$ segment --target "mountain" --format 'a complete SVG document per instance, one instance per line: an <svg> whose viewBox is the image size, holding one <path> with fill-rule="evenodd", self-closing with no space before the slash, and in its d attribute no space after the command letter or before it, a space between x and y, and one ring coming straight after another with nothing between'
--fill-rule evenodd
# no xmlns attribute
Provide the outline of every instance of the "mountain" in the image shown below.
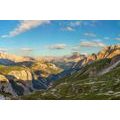
<svg viewBox="0 0 120 120"><path fill-rule="evenodd" d="M95 54L94 53L90 55L86 56L85 55L73 54L73 56L79 56L79 59L81 59L77 62L70 63L69 67L67 66L69 63L70 62L65 63L62 65L64 66L64 71L59 73L60 74L55 75L51 75L48 79L52 81L53 79L54 81L62 78L66 76L68 76L76 72L86 65L89 64L93 63L94 61L101 60L105 58L111 58L120 54L120 45L116 45L114 46L109 46L102 49L99 53ZM60 62L56 63L58 64L54 63L55 64L59 66L58 63ZM72 57L67 57L70 58L75 58L71 56ZM66 64L65 66L64 64L65 64Z"/></svg>
<svg viewBox="0 0 120 120"><path fill-rule="evenodd" d="M36 92L30 95L24 96L23 96L19 99L95 99L93 100L100 99L120 99L120 45L116 45L114 46L110 46L105 48L97 54L93 54L81 60L72 67L71 73L68 74L55 81L54 82L53 84L48 90L44 91Z"/></svg>
<svg viewBox="0 0 120 120"><path fill-rule="evenodd" d="M0 64L9 65L14 64L18 62L30 61L34 61L34 58L25 56L26 57L21 56L17 56L12 54L9 54L1 52L0 55Z"/></svg>
<svg viewBox="0 0 120 120"><path fill-rule="evenodd" d="M39 57L36 58L37 61L41 61L48 62L52 63L61 68L65 70L68 69L69 69L76 63L82 59L86 57L86 55L83 55L77 52L73 52L71 55L58 57L51 56Z"/></svg>
<svg viewBox="0 0 120 120"><path fill-rule="evenodd" d="M0 62L0 99L120 99L120 45L116 45L114 46L109 46L104 48L100 52L96 54L92 54L87 56L76 53L70 56L66 56L57 58L53 58L49 60L43 59L39 59L28 57L24 57L6 54L1 53Z"/></svg>
<svg viewBox="0 0 120 120"><path fill-rule="evenodd" d="M106 58L111 58L115 56L120 54L120 45L111 45L113 46L108 46L102 49L98 54L94 54L93 52L93 54L88 56L85 58L81 60L77 63L76 64L74 67L78 67L76 66L80 67L86 64L89 64L96 60L98 60Z"/></svg>
<svg viewBox="0 0 120 120"><path fill-rule="evenodd" d="M31 92L43 89L47 89L50 82L45 79L47 77L52 74L56 74L62 71L62 69L51 63L42 61L37 61L34 59L30 57L20 57L18 56L1 53L0 60L0 95L7 97L7 99L12 97L24 95L30 94Z"/></svg>

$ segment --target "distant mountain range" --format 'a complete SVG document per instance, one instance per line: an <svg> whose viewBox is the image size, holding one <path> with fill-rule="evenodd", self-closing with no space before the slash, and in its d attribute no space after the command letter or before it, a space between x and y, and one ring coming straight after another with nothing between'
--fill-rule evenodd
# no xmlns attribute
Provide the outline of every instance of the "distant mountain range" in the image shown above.
<svg viewBox="0 0 120 120"><path fill-rule="evenodd" d="M97 54L88 55L88 56L75 53L74 54L70 56L58 57L46 57L48 58L42 57L36 58L16 56L14 55L10 55L3 53L0 54L0 94L6 99L120 99L120 45L115 45L113 46L109 46L104 48Z"/></svg>

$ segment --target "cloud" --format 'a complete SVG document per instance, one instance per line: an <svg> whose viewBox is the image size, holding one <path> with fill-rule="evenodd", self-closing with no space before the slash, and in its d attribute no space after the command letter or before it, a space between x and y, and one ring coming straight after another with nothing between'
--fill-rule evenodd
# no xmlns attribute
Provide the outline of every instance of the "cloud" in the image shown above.
<svg viewBox="0 0 120 120"><path fill-rule="evenodd" d="M22 51L30 52L34 50L31 48L21 48Z"/></svg>
<svg viewBox="0 0 120 120"><path fill-rule="evenodd" d="M80 46L85 47L104 47L107 46L103 43L99 41L82 41L80 44Z"/></svg>
<svg viewBox="0 0 120 120"><path fill-rule="evenodd" d="M19 25L11 31L10 31L8 35L4 35L0 36L3 38L8 37L13 37L27 31L31 29L39 26L44 24L48 24L51 22L47 20L22 20L24 21L20 21Z"/></svg>
<svg viewBox="0 0 120 120"><path fill-rule="evenodd" d="M73 28L69 26L63 28L60 30L65 31L74 31L74 28Z"/></svg>
<svg viewBox="0 0 120 120"><path fill-rule="evenodd" d="M83 26L89 26L93 27L97 26L100 22L97 20L90 20L86 21L83 21Z"/></svg>
<svg viewBox="0 0 120 120"><path fill-rule="evenodd" d="M77 27L81 25L81 21L73 21L69 22L68 21L65 25L64 23L64 27L60 30L67 31L75 31L76 27Z"/></svg>
<svg viewBox="0 0 120 120"><path fill-rule="evenodd" d="M49 49L58 49L56 50L65 49L66 48L66 44L56 44L48 46Z"/></svg>
<svg viewBox="0 0 120 120"><path fill-rule="evenodd" d="M0 48L0 52L7 52L9 50L5 48Z"/></svg>
<svg viewBox="0 0 120 120"><path fill-rule="evenodd" d="M89 26L93 27L97 25L99 22L95 20L82 20L78 21L74 21L70 22L69 23L68 25L72 27L83 26Z"/></svg>
<svg viewBox="0 0 120 120"><path fill-rule="evenodd" d="M92 32L87 32L83 34L85 35L83 36L92 37L96 37L96 34Z"/></svg>
<svg viewBox="0 0 120 120"><path fill-rule="evenodd" d="M82 25L82 21L72 21L74 22L70 22L69 25L69 26L74 27L81 26Z"/></svg>
<svg viewBox="0 0 120 120"><path fill-rule="evenodd" d="M85 26L86 27L90 26L91 27L95 27L98 23L98 21L94 20L78 20L80 21L76 20L78 21L74 20L76 21L66 21L66 22L62 24L63 23L59 23L60 26L62 26L62 29L60 30L67 31L74 31L79 27Z"/></svg>
<svg viewBox="0 0 120 120"><path fill-rule="evenodd" d="M118 38L116 38L114 39L119 41L120 41L120 40L119 36Z"/></svg>

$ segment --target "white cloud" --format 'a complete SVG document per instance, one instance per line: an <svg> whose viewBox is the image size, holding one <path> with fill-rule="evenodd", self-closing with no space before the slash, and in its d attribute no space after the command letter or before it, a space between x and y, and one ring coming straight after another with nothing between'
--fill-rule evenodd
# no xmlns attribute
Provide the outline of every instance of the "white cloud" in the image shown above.
<svg viewBox="0 0 120 120"><path fill-rule="evenodd" d="M107 46L103 43L99 41L82 41L81 43L80 41L80 46L85 47L103 47Z"/></svg>
<svg viewBox="0 0 120 120"><path fill-rule="evenodd" d="M34 50L31 48L21 48L22 51L28 51L29 52Z"/></svg>
<svg viewBox="0 0 120 120"><path fill-rule="evenodd" d="M74 31L74 28L73 28L69 26L63 28L60 30L65 31Z"/></svg>
<svg viewBox="0 0 120 120"><path fill-rule="evenodd" d="M76 27L81 26L81 22L83 21L72 21L70 22L69 22L65 25L64 26L61 30L66 31L75 31Z"/></svg>
<svg viewBox="0 0 120 120"><path fill-rule="evenodd" d="M27 31L31 29L39 26L44 24L48 24L51 22L47 20L22 20L24 21L20 21L19 25L11 31L10 31L8 35L2 35L1 37L5 38L6 37L13 37Z"/></svg>
<svg viewBox="0 0 120 120"><path fill-rule="evenodd" d="M120 40L119 36L118 38L116 38L114 39L119 41L120 41Z"/></svg>
<svg viewBox="0 0 120 120"><path fill-rule="evenodd" d="M7 52L9 50L6 48L0 48L0 52Z"/></svg>
<svg viewBox="0 0 120 120"><path fill-rule="evenodd" d="M72 23L71 21L69 25L72 27L74 27L81 26L82 22L83 21L73 21Z"/></svg>
<svg viewBox="0 0 120 120"><path fill-rule="evenodd" d="M96 37L96 34L92 32L87 32L83 34L85 35L83 36L92 37Z"/></svg>
<svg viewBox="0 0 120 120"><path fill-rule="evenodd" d="M89 21L84 21L83 24L85 26L89 26L94 27L99 24L99 21L95 20L87 20Z"/></svg>
<svg viewBox="0 0 120 120"><path fill-rule="evenodd" d="M68 21L64 24L60 23L58 24L63 27L62 28L61 30L66 31L74 31L79 27L85 26L88 27L88 26L95 27L98 23L99 22L95 20L91 20L85 21L87 20L83 20L77 21L79 20L75 21L77 20L73 21Z"/></svg>
<svg viewBox="0 0 120 120"><path fill-rule="evenodd" d="M49 49L59 49L57 50L61 49L65 49L66 48L66 44L56 44L48 46Z"/></svg>
<svg viewBox="0 0 120 120"><path fill-rule="evenodd" d="M73 21L68 24L73 27L82 26L89 26L93 27L97 25L99 22L100 21L92 20L82 20L78 21Z"/></svg>

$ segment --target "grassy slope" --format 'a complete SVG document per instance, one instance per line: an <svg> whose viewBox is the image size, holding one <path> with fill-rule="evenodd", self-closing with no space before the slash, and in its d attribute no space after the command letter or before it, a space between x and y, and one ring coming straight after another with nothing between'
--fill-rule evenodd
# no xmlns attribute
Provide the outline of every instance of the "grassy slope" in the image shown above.
<svg viewBox="0 0 120 120"><path fill-rule="evenodd" d="M26 68L19 66L8 66L0 65L0 73L4 74L8 74L9 72L17 70L17 71L24 70Z"/></svg>
<svg viewBox="0 0 120 120"><path fill-rule="evenodd" d="M70 76L68 76L55 82L53 86L53 87L46 91L36 92L32 94L27 96L23 96L22 99L120 99L120 92L119 94L120 88L120 66L118 66L110 72L105 74L101 76L96 76L94 72L93 71L93 75L91 77L89 74L92 70L97 72L108 66L111 60L109 59L105 59L103 60L97 61L92 64L85 66L84 69L81 70L77 72Z"/></svg>

